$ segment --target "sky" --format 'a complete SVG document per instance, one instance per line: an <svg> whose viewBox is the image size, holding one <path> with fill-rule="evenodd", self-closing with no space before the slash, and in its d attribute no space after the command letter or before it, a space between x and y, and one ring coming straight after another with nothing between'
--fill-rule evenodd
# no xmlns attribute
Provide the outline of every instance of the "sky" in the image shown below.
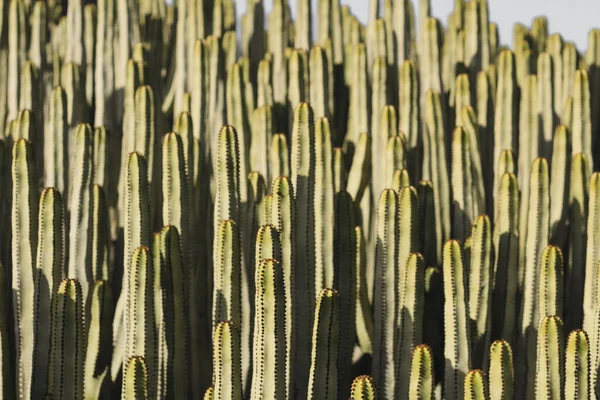
<svg viewBox="0 0 600 400"><path fill-rule="evenodd" d="M584 50L587 46L588 31L592 28L600 27L600 0L488 0L490 21L497 23L500 29L501 42L505 44L512 44L512 28L515 22L520 22L529 26L533 18L540 15L544 15L548 17L550 33L559 32L565 40L575 42L579 50ZM446 20L454 5L454 0L431 0L431 8L434 16L441 19L446 26ZM364 23L368 18L369 0L341 0L342 4L349 4L353 13ZM238 13L244 13L247 0L236 0ZM269 10L273 0L263 0L267 10ZM296 0L289 0L294 14L296 5ZM413 3L418 4L418 0L413 0Z"/></svg>

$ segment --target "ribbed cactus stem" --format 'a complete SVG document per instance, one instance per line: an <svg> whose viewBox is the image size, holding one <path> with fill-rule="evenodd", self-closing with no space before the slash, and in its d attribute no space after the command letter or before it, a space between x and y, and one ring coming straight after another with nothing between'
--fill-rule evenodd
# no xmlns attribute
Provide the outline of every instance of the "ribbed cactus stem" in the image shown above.
<svg viewBox="0 0 600 400"><path fill-rule="evenodd" d="M397 384L396 397L402 398L406 398L410 390L410 380L411 358L414 347L422 342L422 327L424 304L424 291L425 263L423 257L418 253L411 253L403 265L404 277L400 282L402 283L401 290L400 308L398 310L399 332L396 340L397 352L397 357L400 361L397 370ZM404 237L401 231L401 241Z"/></svg>
<svg viewBox="0 0 600 400"><path fill-rule="evenodd" d="M590 394L594 389L590 387L590 366L589 341L587 333L581 330L575 330L569 334L566 351L565 370L565 387L564 385L565 398L582 399L586 399L590 398Z"/></svg>
<svg viewBox="0 0 600 400"><path fill-rule="evenodd" d="M487 377L485 373L481 370L471 370L465 378L464 385L465 400L488 400L488 386Z"/></svg>
<svg viewBox="0 0 600 400"><path fill-rule="evenodd" d="M352 379L351 371L346 367L352 363L352 359L356 334L357 288L356 265L357 260L356 249L357 240L355 236L355 207L352 197L346 192L340 192L335 195L335 215L333 245L334 252L333 256L334 274L333 283L340 293L339 306L340 325L346 326L339 333L338 356L338 393L337 398L347 398Z"/></svg>
<svg viewBox="0 0 600 400"><path fill-rule="evenodd" d="M382 191L379 202L377 220L377 241L373 303L374 307L374 325L373 366L374 378L378 384L380 393L384 398L393 397L395 392L396 366L394 354L394 345L393 340L396 336L396 311L400 303L396 289L397 275L400 270L396 256L399 239L398 228L399 214L397 193L390 189Z"/></svg>
<svg viewBox="0 0 600 400"><path fill-rule="evenodd" d="M490 400L512 400L514 391L513 353L510 345L507 341L501 340L497 340L490 346L489 357L489 374Z"/></svg>
<svg viewBox="0 0 600 400"><path fill-rule="evenodd" d="M598 264L600 257L600 173L593 173L590 179L587 224L587 239L585 273L586 277L598 276ZM598 289L598 283L596 279L585 279L584 284L583 308L584 314L583 329L587 332L594 332L596 328L594 324L597 315ZM595 345L592 341L592 361L594 357Z"/></svg>
<svg viewBox="0 0 600 400"><path fill-rule="evenodd" d="M431 348L428 346L423 344L415 347L412 354L408 400L433 400L434 398L435 385L434 368L434 362Z"/></svg>
<svg viewBox="0 0 600 400"><path fill-rule="evenodd" d="M65 91L60 86L54 88L49 97L49 111L48 132L45 139L44 152L44 161L45 185L49 187L55 187L60 191L64 193L68 193L67 189L68 173L68 137L67 100Z"/></svg>
<svg viewBox="0 0 600 400"><path fill-rule="evenodd" d="M493 274L493 303L492 314L495 321L493 325L494 337L502 337L512 344L515 332L517 313L516 299L518 280L516 275L519 256L519 196L517 178L513 173L506 173L502 176L498 190L496 210L496 223L494 227L494 243L495 257Z"/></svg>
<svg viewBox="0 0 600 400"><path fill-rule="evenodd" d="M28 398L31 389L32 369L32 360L34 352L34 328L35 286L35 259L38 242L37 222L38 196L32 147L26 139L20 139L14 145L12 151L12 197L11 220L12 242L11 246L13 267L12 276L12 287L15 297L13 302L16 331L17 358L17 373L19 385L18 395Z"/></svg>
<svg viewBox="0 0 600 400"><path fill-rule="evenodd" d="M440 95L432 91L428 91L426 95L426 120L427 135L424 148L425 157L423 164L423 178L431 180L433 187L434 200L436 216L435 215L436 227L436 240L439 244L444 243L450 236L450 203L449 205L450 194L449 175L447 170L445 136L445 128L441 103ZM437 258L441 260L441 256Z"/></svg>
<svg viewBox="0 0 600 400"><path fill-rule="evenodd" d="M377 398L376 391L375 382L370 376L366 375L362 375L355 378L350 389L351 393L350 398L352 400L374 400Z"/></svg>
<svg viewBox="0 0 600 400"><path fill-rule="evenodd" d="M472 359L473 365L483 367L491 335L492 307L493 269L492 259L493 255L491 222L486 215L480 215L474 222L471 236L472 240L468 286L469 317L473 328L472 331L473 335L472 340L473 350Z"/></svg>
<svg viewBox="0 0 600 400"><path fill-rule="evenodd" d="M51 374L54 383L49 386L49 392L53 393L57 398L75 400L83 398L84 382L84 358L85 338L83 300L81 287L77 281L72 279L65 279L60 283L57 293L57 301L55 317L55 326L52 352L54 356L53 372Z"/></svg>
<svg viewBox="0 0 600 400"><path fill-rule="evenodd" d="M87 335L85 363L84 392L85 398L98 398L106 384L104 383L110 367L110 358L112 354L112 333L113 301L112 292L108 282L101 280L96 280L90 291L90 296L88 312L88 318L86 321Z"/></svg>
<svg viewBox="0 0 600 400"><path fill-rule="evenodd" d="M169 397L184 398L188 395L188 335L186 314L186 302L184 288L186 277L184 273L180 241L180 237L176 228L172 226L166 226L161 230L158 242L160 263L154 266L155 272L160 267L160 274L154 278L160 282L163 307L162 311L163 321L156 321L163 324L166 334L165 343L167 355L168 377L165 386Z"/></svg>
<svg viewBox="0 0 600 400"><path fill-rule="evenodd" d="M584 277L586 261L587 221L589 200L590 168L590 161L584 154L580 153L574 155L571 162L569 193L569 245L569 259L565 269L565 290L568 295L565 299L565 305L568 312L565 316L565 324L568 329L582 326L583 320Z"/></svg>
<svg viewBox="0 0 600 400"><path fill-rule="evenodd" d="M445 341L444 352L446 360L445 377L444 376L445 399L463 399L464 389L464 379L470 368L471 362L470 339L470 331L468 325L468 310L467 297L465 291L464 272L462 252L458 241L450 240L444 246L443 256L444 264L444 323Z"/></svg>
<svg viewBox="0 0 600 400"><path fill-rule="evenodd" d="M338 373L337 365L339 330L339 296L338 292L332 289L324 289L319 295L316 304L313 331L313 335L311 355L311 365L308 386L308 395L307 399L317 399L332 400L337 398L338 388L338 383L337 379Z"/></svg>
<svg viewBox="0 0 600 400"><path fill-rule="evenodd" d="M334 246L334 195L332 161L331 132L328 118L319 118L315 124L315 158L314 201L313 205L315 218L314 222L315 262L315 294L326 287L332 287L334 279L334 262L331 250Z"/></svg>
<svg viewBox="0 0 600 400"><path fill-rule="evenodd" d="M229 400L242 400L242 384L241 361L240 338L239 330L234 323L227 321L223 321L217 325L214 335L213 344L213 361L215 374L214 381L214 397L218 399Z"/></svg>
<svg viewBox="0 0 600 400"><path fill-rule="evenodd" d="M148 391L148 368L144 356L133 356L127 360L124 369L123 386L121 396L121 400L146 400L149 398Z"/></svg>
<svg viewBox="0 0 600 400"><path fill-rule="evenodd" d="M58 191L52 188L48 188L41 194L38 220L39 224L38 233L39 243L37 251L35 275L36 292L35 297L35 352L32 359L33 365L32 386L31 393L34 398L43 395L47 389L48 369L51 344L51 338L53 322L52 317L55 310L57 288L63 278L64 261L65 253L64 221L62 197Z"/></svg>
<svg viewBox="0 0 600 400"><path fill-rule="evenodd" d="M538 335L537 352L537 369L535 383L535 399L542 399L561 400L564 382L564 337L562 320L558 317L554 316L547 316L541 322Z"/></svg>
<svg viewBox="0 0 600 400"><path fill-rule="evenodd" d="M550 202L548 164L544 158L537 158L532 165L529 186L529 204L526 225L526 235L524 253L522 257L523 262L520 266L519 274L522 297L521 309L520 342L517 365L517 375L523 382L516 387L520 389L526 388L528 396L533 396L535 381L535 345L539 323L544 316L540 316L536 306L538 299L540 270L542 253L549 240L549 215L548 211Z"/></svg>
<svg viewBox="0 0 600 400"><path fill-rule="evenodd" d="M254 336L253 374L251 396L258 399L279 399L287 396L285 357L286 353L285 330L286 321L285 314L285 292L283 278L283 273L280 263L272 259L264 259L256 266L256 282Z"/></svg>
<svg viewBox="0 0 600 400"><path fill-rule="evenodd" d="M91 186L93 182L93 133L90 126L81 124L77 127L75 143L73 166L70 189L71 193L70 208L69 255L68 276L79 280L85 298L87 294L88 284L92 281L90 256L91 250L88 239L89 225L89 215L91 200Z"/></svg>

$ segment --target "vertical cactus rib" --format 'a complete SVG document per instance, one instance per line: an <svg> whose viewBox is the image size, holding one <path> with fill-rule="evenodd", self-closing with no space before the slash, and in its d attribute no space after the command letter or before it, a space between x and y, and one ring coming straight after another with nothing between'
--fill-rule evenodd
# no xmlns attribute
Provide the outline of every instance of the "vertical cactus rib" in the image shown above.
<svg viewBox="0 0 600 400"><path fill-rule="evenodd" d="M423 257L418 253L411 253L404 264L404 278L400 281L402 285L399 292L400 297L400 306L398 310L399 331L396 345L397 349L397 354L396 359L400 360L397 369L397 383L396 398L406 398L410 391L410 381L411 357L413 354L413 348L422 342L422 327L424 304L424 295L425 265ZM401 230L401 240L404 240L404 236Z"/></svg>
<svg viewBox="0 0 600 400"><path fill-rule="evenodd" d="M13 267L12 276L13 301L16 332L16 341L17 349L16 353L19 396L28 399L31 388L32 370L32 358L34 354L34 332L31 328L34 324L35 291L34 287L35 277L35 259L38 242L37 218L38 200L37 188L33 156L31 144L26 139L20 139L14 143L12 151L12 199L11 220L12 242L11 246Z"/></svg>
<svg viewBox="0 0 600 400"><path fill-rule="evenodd" d="M542 320L539 330L537 346L537 369L535 383L535 399L545 399L558 400L562 398L562 394L564 382L564 343L563 324L561 318L554 316L547 316Z"/></svg>
<svg viewBox="0 0 600 400"><path fill-rule="evenodd" d="M304 314L308 307L308 296L305 289L306 276L305 272L296 268L296 236L297 228L295 215L295 200L293 194L292 182L286 177L279 177L273 181L271 192L273 197L271 209L271 221L279 233L279 239L281 246L281 252L280 261L283 272L286 318L286 372L287 386L290 391L295 389L294 382L297 355L300 350L308 348L308 330L305 324L299 323L301 317L307 318Z"/></svg>
<svg viewBox="0 0 600 400"><path fill-rule="evenodd" d="M48 188L43 191L40 200L38 223L38 240L39 244L37 250L35 272L35 325L34 329L35 335L35 351L32 358L32 384L31 395L35 398L45 394L48 386L48 371L53 325L52 316L55 310L57 288L63 278L64 272L65 247L63 206L61 194L56 189Z"/></svg>
<svg viewBox="0 0 600 400"><path fill-rule="evenodd" d="M565 361L565 379L564 392L565 398L580 399L586 399L590 398L593 388L590 388L590 366L589 341L587 333L582 330L574 330L569 334L567 342Z"/></svg>
<svg viewBox="0 0 600 400"><path fill-rule="evenodd" d="M214 273L213 306L213 331L220 322L229 320L237 324L241 324L241 285L240 287L241 263L240 234L238 225L232 220L222 220L217 230L216 237L215 248L213 252L214 256Z"/></svg>
<svg viewBox="0 0 600 400"><path fill-rule="evenodd" d="M273 259L262 259L256 268L256 289L253 357L252 398L261 399L278 399L287 397L285 358L286 354L285 329L286 322L285 313L285 302L283 272L280 263Z"/></svg>
<svg viewBox="0 0 600 400"><path fill-rule="evenodd" d="M348 398L352 379L351 372L347 365L352 365L352 359L357 331L356 313L357 309L357 289L356 263L358 259L357 250L357 243L355 227L355 207L352 197L346 192L340 192L335 194L335 213L333 245L334 252L333 256L334 276L332 283L337 289L340 294L339 303L339 313L340 323L346 328L339 331L338 356L338 393L337 398Z"/></svg>
<svg viewBox="0 0 600 400"><path fill-rule="evenodd" d="M483 368L487 347L488 349L491 334L492 308L493 269L492 264L493 255L491 223L488 216L482 214L474 222L471 236L472 240L468 287L468 302L469 316L473 329L472 346L472 364Z"/></svg>
<svg viewBox="0 0 600 400"><path fill-rule="evenodd" d="M428 91L426 95L426 118L425 123L427 131L425 142L425 155L423 168L424 172L424 179L428 179L432 181L436 216L435 218L436 224L436 240L439 244L444 243L450 236L450 196L448 168L446 158L445 132L443 114L440 95L432 91ZM427 176L424 171L430 171Z"/></svg>
<svg viewBox="0 0 600 400"><path fill-rule="evenodd" d="M59 284L57 295L57 305L55 317L55 326L53 342L54 362L54 382L50 390L57 398L73 400L83 399L84 371L84 350L85 346L84 329L83 301L81 287L76 279L65 279Z"/></svg>
<svg viewBox="0 0 600 400"><path fill-rule="evenodd" d="M67 276L79 280L84 296L87 296L88 284L93 281L91 267L91 235L88 234L89 230L91 195L91 186L93 182L93 133L90 126L81 124L77 127L74 154L70 194L69 261Z"/></svg>
<svg viewBox="0 0 600 400"><path fill-rule="evenodd" d="M376 388L374 380L368 375L362 375L355 378L350 389L351 393L350 400L375 400L377 397L376 392Z"/></svg>
<svg viewBox="0 0 600 400"><path fill-rule="evenodd" d="M86 344L84 387L84 398L98 398L107 385L105 382L110 366L110 359L112 355L112 335L111 331L112 325L113 304L112 291L107 281L101 280L96 280L90 291L90 299L87 313L86 326L87 331ZM127 376L127 369L125 373Z"/></svg>
<svg viewBox="0 0 600 400"><path fill-rule="evenodd" d="M443 258L444 262L443 272L444 276L444 326L445 338L444 351L446 362L444 382L445 399L463 399L464 389L464 379L470 368L471 359L470 346L470 331L468 327L468 318L467 297L465 291L464 274L462 252L458 241L450 240L444 246Z"/></svg>
<svg viewBox="0 0 600 400"><path fill-rule="evenodd" d="M598 263L600 260L600 231L599 227L600 215L600 173L593 173L590 179L587 223L587 239L585 271L585 277L591 277L598 276ZM594 332L595 327L594 324L597 312L598 300L598 283L596 279L584 279L584 286L583 308L584 314L583 329L587 332ZM594 344L592 341L592 355L594 350Z"/></svg>
<svg viewBox="0 0 600 400"><path fill-rule="evenodd" d="M504 340L499 340L491 343L489 354L489 374L490 400L512 400L514 391L514 381L513 358L512 348L508 342Z"/></svg>
<svg viewBox="0 0 600 400"><path fill-rule="evenodd" d="M186 313L186 306L184 290L185 280L179 234L176 228L172 226L166 226L161 230L159 244L160 266L155 266L155 270L160 268L159 280L162 292L164 327L166 333L167 361L168 368L166 388L168 395L177 398L186 398L188 394L188 335Z"/></svg>
<svg viewBox="0 0 600 400"><path fill-rule="evenodd" d="M294 127L292 135L292 150L291 169L295 192L296 208L295 212L298 217L296 221L296 264L294 268L304 271L300 273L296 282L299 287L298 290L307 290L308 300L305 318L299 318L299 321L312 321L314 306L316 298L315 287L316 274L315 267L315 238L314 229L316 216L314 212L315 162L315 149L314 118L312 109L308 103L300 103L296 108L294 116ZM300 385L308 380L309 372L308 348L300 348L297 353L297 363L296 376ZM302 397L305 389L300 388L300 396Z"/></svg>
<svg viewBox="0 0 600 400"><path fill-rule="evenodd" d="M337 378L338 374L337 365L339 330L339 295L337 291L325 288L319 295L316 303L313 330L313 335L311 355L311 364L308 385L308 395L307 399L316 399L333 400L337 398L338 389L337 387L338 383Z"/></svg>
<svg viewBox="0 0 600 400"><path fill-rule="evenodd" d="M399 241L399 234L398 230L399 224L398 196L392 189L385 189L381 194L377 213L377 239L374 292L373 299L374 325L373 364L374 379L378 383L380 394L384 398L392 397L395 392L395 372L394 339L396 335L396 321L397 309L400 303L397 297L396 286L397 279L396 275L400 270L397 256L398 252L397 245Z"/></svg>
<svg viewBox="0 0 600 400"><path fill-rule="evenodd" d="M567 295L565 299L565 323L567 330L582 326L583 320L584 289L586 261L587 231L587 221L589 200L590 166L589 160L582 152L574 155L571 162L568 211L569 231L569 258L565 270L565 291Z"/></svg>
<svg viewBox="0 0 600 400"><path fill-rule="evenodd" d="M465 378L464 385L465 400L484 400L488 399L488 386L486 374L481 370L471 370Z"/></svg>
<svg viewBox="0 0 600 400"><path fill-rule="evenodd" d="M156 365L155 358L156 339L154 333L154 301L150 295L153 291L153 275L151 254L148 247L138 247L133 253L130 268L128 272L128 283L126 304L124 315L124 329L126 337L123 365L126 365L128 359L135 355L143 356L146 360L148 371L148 386L152 392Z"/></svg>
<svg viewBox="0 0 600 400"><path fill-rule="evenodd" d="M121 396L121 400L146 400L149 398L147 385L148 377L148 370L144 356L133 356L128 359L125 365L125 371L123 379L123 384Z"/></svg>
<svg viewBox="0 0 600 400"><path fill-rule="evenodd" d="M314 203L315 259L315 294L324 288L333 286L334 278L334 258L330 249L334 248L334 195L332 161L331 135L329 121L325 118L321 118L316 121L315 128L315 156Z"/></svg>
<svg viewBox="0 0 600 400"><path fill-rule="evenodd" d="M235 324L229 321L223 321L217 325L214 335L213 344L214 349L213 359L215 375L214 382L214 397L217 399L230 400L242 400L242 394L241 356L240 343L240 334L238 329Z"/></svg>
<svg viewBox="0 0 600 400"><path fill-rule="evenodd" d="M547 245L549 238L549 216L548 212L550 199L549 190L548 165L544 158L537 158L531 168L529 188L529 204L526 225L526 233L525 246L522 250L522 262L519 273L520 283L519 287L522 293L521 308L520 341L517 363L517 376L523 380L516 388L526 389L527 396L533 396L535 383L535 346L539 323L543 317L539 315L536 305L538 300L539 290L540 262L543 250Z"/></svg>
<svg viewBox="0 0 600 400"><path fill-rule="evenodd" d="M493 336L503 338L509 343L513 343L517 317L516 300L518 281L517 277L519 254L519 221L518 217L519 207L519 196L517 178L513 173L504 173L501 179L497 196L496 221L494 228L494 243L495 257L493 275L492 327L494 331Z"/></svg>
<svg viewBox="0 0 600 400"><path fill-rule="evenodd" d="M435 384L434 369L432 351L430 347L424 344L415 347L412 354L408 400L430 400L434 399Z"/></svg>

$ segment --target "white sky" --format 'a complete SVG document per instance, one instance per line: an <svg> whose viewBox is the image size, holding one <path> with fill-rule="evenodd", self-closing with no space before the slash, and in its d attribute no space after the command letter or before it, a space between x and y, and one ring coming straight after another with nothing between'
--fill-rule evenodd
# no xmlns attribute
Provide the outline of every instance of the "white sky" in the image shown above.
<svg viewBox="0 0 600 400"><path fill-rule="evenodd" d="M574 41L580 50L587 48L587 37L589 29L600 26L600 0L488 0L490 16L490 20L499 24L502 43L512 43L512 27L515 22L520 22L529 25L534 16L543 15L548 16L550 33L559 32L565 40ZM441 19L445 24L447 17L454 5L454 0L431 0L433 15ZM350 5L354 14L364 23L368 17L368 9L370 0L341 0L343 4ZM240 14L245 12L247 0L236 0L237 9ZM263 0L268 11L273 0ZM294 13L296 0L288 0ZM417 4L417 0L412 1Z"/></svg>

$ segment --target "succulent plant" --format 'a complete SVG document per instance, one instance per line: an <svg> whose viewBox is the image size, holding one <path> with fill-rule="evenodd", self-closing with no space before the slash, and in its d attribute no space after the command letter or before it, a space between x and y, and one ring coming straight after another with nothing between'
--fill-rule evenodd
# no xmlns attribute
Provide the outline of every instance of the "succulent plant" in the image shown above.
<svg viewBox="0 0 600 400"><path fill-rule="evenodd" d="M6 228L0 235L0 397L26 399L184 399L375 399L449 399L594 398L600 395L599 217L600 149L600 29L590 29L586 50L551 31L545 16L514 26L511 44L501 45L498 25L490 21L488 0L456 0L447 20L434 19L430 0L371 1L366 25L340 0L298 1L274 0L269 12L264 0L248 0L240 18L241 2L233 0L183 0L176 3L100 0L96 2L11 0L0 5L0 219Z"/></svg>

